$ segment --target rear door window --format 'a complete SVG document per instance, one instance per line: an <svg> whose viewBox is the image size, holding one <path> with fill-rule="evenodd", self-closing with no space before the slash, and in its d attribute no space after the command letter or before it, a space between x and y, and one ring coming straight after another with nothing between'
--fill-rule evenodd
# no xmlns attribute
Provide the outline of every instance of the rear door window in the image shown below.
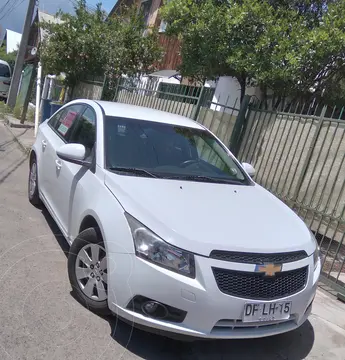
<svg viewBox="0 0 345 360"><path fill-rule="evenodd" d="M73 128L78 118L80 113L85 106L79 104L77 105L72 105L67 107L53 117L49 122L49 124L61 138L68 142L72 132L73 132Z"/></svg>
<svg viewBox="0 0 345 360"><path fill-rule="evenodd" d="M82 114L77 122L76 122L74 130L69 140L70 143L76 143L84 145L86 150L86 159L90 156L94 147L96 139L96 115L93 109L87 106L86 110Z"/></svg>

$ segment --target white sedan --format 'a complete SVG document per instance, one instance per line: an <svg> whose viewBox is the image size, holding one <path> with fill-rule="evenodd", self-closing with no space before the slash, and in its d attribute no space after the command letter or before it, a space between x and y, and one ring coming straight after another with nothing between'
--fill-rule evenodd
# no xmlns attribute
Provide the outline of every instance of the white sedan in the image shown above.
<svg viewBox="0 0 345 360"><path fill-rule="evenodd" d="M248 164L241 165L221 142L206 128L187 118L155 110L117 103L83 100L77 100L67 104L41 125L30 155L29 200L34 205L44 204L60 228L70 246L68 265L70 282L77 298L92 311L102 314L113 313L130 322L156 331L202 338L250 338L268 336L293 330L305 322L310 313L320 272L320 264L316 240L302 221L287 206L252 180L254 169Z"/></svg>

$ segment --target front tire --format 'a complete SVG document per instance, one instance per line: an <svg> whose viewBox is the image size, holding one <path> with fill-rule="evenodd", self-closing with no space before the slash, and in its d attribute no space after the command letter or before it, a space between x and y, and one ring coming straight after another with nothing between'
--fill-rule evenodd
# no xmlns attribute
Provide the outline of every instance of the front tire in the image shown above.
<svg viewBox="0 0 345 360"><path fill-rule="evenodd" d="M31 204L37 207L41 205L41 201L39 196L38 185L38 177L37 164L37 160L35 156L34 156L30 164L30 168L28 182L28 197Z"/></svg>
<svg viewBox="0 0 345 360"><path fill-rule="evenodd" d="M111 313L108 307L107 282L107 259L106 252L99 228L90 228L81 232L71 245L68 258L68 270L69 278L74 294L78 301L90 310L101 315L107 315Z"/></svg>

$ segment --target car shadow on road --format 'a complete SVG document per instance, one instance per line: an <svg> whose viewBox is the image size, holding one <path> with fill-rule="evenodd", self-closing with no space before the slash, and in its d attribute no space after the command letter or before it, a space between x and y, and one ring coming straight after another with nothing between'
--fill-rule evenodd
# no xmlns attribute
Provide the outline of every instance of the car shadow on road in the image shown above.
<svg viewBox="0 0 345 360"><path fill-rule="evenodd" d="M287 359L292 360L298 360L305 359L313 347L314 341L314 330L310 322L306 321L299 329L284 334L258 339L232 340L205 340L190 342L185 342L171 339L134 328L130 325L121 321L116 318L109 318L108 320L111 327L111 335L114 340L134 354L148 360L168 360L172 359L195 360L200 359L215 360L219 359L250 360L254 359L277 360Z"/></svg>
<svg viewBox="0 0 345 360"><path fill-rule="evenodd" d="M58 226L46 208L42 205L41 210L42 214L44 217L59 245L64 253L66 257L68 257L69 247L69 245Z"/></svg>

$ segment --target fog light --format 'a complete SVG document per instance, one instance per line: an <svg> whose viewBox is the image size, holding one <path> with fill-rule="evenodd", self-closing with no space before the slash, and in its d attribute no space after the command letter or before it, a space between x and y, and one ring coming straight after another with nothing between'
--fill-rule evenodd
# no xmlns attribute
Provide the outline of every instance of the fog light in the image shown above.
<svg viewBox="0 0 345 360"><path fill-rule="evenodd" d="M165 318L168 314L168 310L167 309L164 305L159 303L155 301L147 301L142 304L142 312L148 316L161 319Z"/></svg>
<svg viewBox="0 0 345 360"><path fill-rule="evenodd" d="M187 312L177 308L168 305L146 297L139 295L135 295L130 301L127 306L127 309L144 315L149 317L172 322L179 323L183 322L187 314Z"/></svg>

